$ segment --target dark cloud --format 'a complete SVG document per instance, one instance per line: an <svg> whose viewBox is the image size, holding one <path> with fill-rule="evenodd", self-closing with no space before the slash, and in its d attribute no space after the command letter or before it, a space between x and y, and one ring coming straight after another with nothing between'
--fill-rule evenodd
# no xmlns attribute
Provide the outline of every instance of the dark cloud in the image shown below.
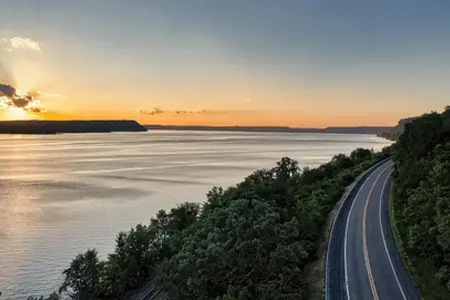
<svg viewBox="0 0 450 300"><path fill-rule="evenodd" d="M16 96L16 89L10 85L4 84L0 84L0 94L9 98Z"/></svg>
<svg viewBox="0 0 450 300"><path fill-rule="evenodd" d="M223 111L221 111L202 109L204 110L177 110L172 112L176 115L188 115L195 114L199 115L210 114L216 114L223 113Z"/></svg>
<svg viewBox="0 0 450 300"><path fill-rule="evenodd" d="M27 97L21 97L17 98L12 98L11 101L14 105L16 107L23 108L27 107L30 103L31 100Z"/></svg>
<svg viewBox="0 0 450 300"><path fill-rule="evenodd" d="M145 115L153 115L162 114L165 112L159 108L155 107L151 108L153 109L147 110L141 110L143 109L138 110L140 114Z"/></svg>
<svg viewBox="0 0 450 300"><path fill-rule="evenodd" d="M178 115L189 114L193 114L194 112L194 111L178 110L173 112Z"/></svg>
<svg viewBox="0 0 450 300"><path fill-rule="evenodd" d="M18 95L16 90L13 86L6 84L0 84L0 97L2 97L0 100L0 108L4 108L14 107L23 109L23 110L35 113L40 113L44 111L36 106L39 102L35 100L33 96L35 94L31 93L24 95Z"/></svg>
<svg viewBox="0 0 450 300"><path fill-rule="evenodd" d="M26 110L33 113L44 113L45 111L39 108L35 107L29 107L24 110Z"/></svg>
<svg viewBox="0 0 450 300"><path fill-rule="evenodd" d="M205 109L201 110L174 110L166 111L156 107L151 108L153 109L147 110L139 109L138 112L143 115L155 115L169 113L167 114L172 114L176 116L195 115L213 114L217 114L224 113L224 111L209 110Z"/></svg>

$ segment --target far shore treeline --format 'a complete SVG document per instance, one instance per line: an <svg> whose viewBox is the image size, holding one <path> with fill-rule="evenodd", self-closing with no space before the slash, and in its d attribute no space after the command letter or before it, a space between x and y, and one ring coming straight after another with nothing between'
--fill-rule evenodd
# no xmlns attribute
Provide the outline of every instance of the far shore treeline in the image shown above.
<svg viewBox="0 0 450 300"><path fill-rule="evenodd" d="M40 120L18 120L16 121L0 121L0 134L49 134L72 133L99 133L147 131L147 129L135 121L133 120L72 120L62 121Z"/></svg>
<svg viewBox="0 0 450 300"><path fill-rule="evenodd" d="M274 168L255 171L241 182L226 189L215 187L209 191L203 204L188 202L182 203L168 211L161 210L146 224L140 224L130 230L117 234L115 251L104 261L100 261L96 250L92 249L76 256L67 269L63 272L64 280L58 291L47 297L31 297L27 300L42 300L71 299L83 300L126 299L140 287L151 281L155 282L163 295L170 299L263 300L308 299L308 279L305 272L305 266L318 258L316 252L319 241L323 236L323 228L330 212L342 195L346 186L353 182L358 175L374 164L390 155L387 150L377 153L367 149L358 148L348 156L341 154L334 156L331 161L316 168L306 168L300 169L296 161L286 157L281 159Z"/></svg>
<svg viewBox="0 0 450 300"><path fill-rule="evenodd" d="M150 130L164 130L197 131L220 131L243 132L265 132L288 133L317 133L352 134L360 134L383 135L383 133L389 132L395 128L390 126L350 126L318 128L309 128L281 126L215 126L193 125L169 125L152 124L143 126Z"/></svg>
<svg viewBox="0 0 450 300"><path fill-rule="evenodd" d="M314 128L305 128L281 126L208 126L192 125L188 126L174 125L142 125L133 120L17 120L15 121L0 121L0 134L47 134L70 133L97 133L120 132L129 131L127 132L154 130L174 130L217 131L240 132L256 132L279 133L328 133L351 134L360 134L383 135L396 129L395 127L383 126L360 126L338 127Z"/></svg>

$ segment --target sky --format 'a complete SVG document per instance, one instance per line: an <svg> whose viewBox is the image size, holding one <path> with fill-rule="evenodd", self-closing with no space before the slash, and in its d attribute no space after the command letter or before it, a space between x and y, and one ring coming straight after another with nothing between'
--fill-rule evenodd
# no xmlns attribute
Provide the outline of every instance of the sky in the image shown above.
<svg viewBox="0 0 450 300"><path fill-rule="evenodd" d="M77 0L0 0L0 84L13 86L17 91L16 101L4 97L0 104L0 119L30 118L39 119L134 119L145 124L252 125L278 125L312 127L363 125L394 125L402 117L414 116L433 110L440 111L450 103L450 0L384 0L375 1L357 0L329 1L311 0L128 0ZM26 107L16 107L19 97Z"/></svg>

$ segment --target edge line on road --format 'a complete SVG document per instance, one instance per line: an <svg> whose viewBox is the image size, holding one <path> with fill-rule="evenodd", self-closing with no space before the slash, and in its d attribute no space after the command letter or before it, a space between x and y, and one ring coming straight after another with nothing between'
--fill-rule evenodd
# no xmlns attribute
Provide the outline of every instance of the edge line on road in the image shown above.
<svg viewBox="0 0 450 300"><path fill-rule="evenodd" d="M383 166L383 164L382 164L369 175L360 186L358 191L354 198L347 217L345 229L344 240L344 265L345 283L345 287L347 296L347 300L351 300L350 294L348 276L347 249L348 237L348 233L350 217L357 199L363 187L368 181L376 172L377 170Z"/></svg>
<svg viewBox="0 0 450 300"><path fill-rule="evenodd" d="M391 170L384 182L381 193L380 197L379 206L379 221L383 242L385 251L391 266L392 271L396 280L398 286L400 290L404 300L408 300L405 294L398 278L397 273L394 267L387 245L384 233L384 228L382 224L382 220L381 216L382 208L383 197L387 183L393 171L394 170Z"/></svg>

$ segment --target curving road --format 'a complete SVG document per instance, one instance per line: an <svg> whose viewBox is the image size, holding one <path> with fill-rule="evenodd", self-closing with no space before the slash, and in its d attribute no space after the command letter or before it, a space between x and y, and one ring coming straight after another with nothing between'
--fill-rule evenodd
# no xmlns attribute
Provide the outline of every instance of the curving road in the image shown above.
<svg viewBox="0 0 450 300"><path fill-rule="evenodd" d="M419 295L409 275L405 269L395 246L392 234L389 216L389 194L393 165L391 161L387 161L376 166L366 173L356 184L342 205L335 219L330 236L326 265L326 277L325 288L326 300L344 299L349 300L388 300L392 299L407 300L420 300Z"/></svg>

